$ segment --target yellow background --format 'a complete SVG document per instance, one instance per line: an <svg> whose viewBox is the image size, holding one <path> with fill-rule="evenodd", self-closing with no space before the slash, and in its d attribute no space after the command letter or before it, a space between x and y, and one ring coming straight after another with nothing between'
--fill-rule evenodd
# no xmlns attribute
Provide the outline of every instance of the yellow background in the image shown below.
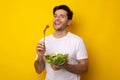
<svg viewBox="0 0 120 80"><path fill-rule="evenodd" d="M36 73L33 65L34 63L36 54L35 49L37 44L39 40L43 36L42 32L46 24L50 24L50 28L47 31L47 35L51 34L53 32L52 25L52 17L53 19L52 10L55 5L66 4L74 11L73 21L70 27L69 26L70 31L75 33L83 38L86 44L88 50L89 60L89 69L88 73L82 75L82 80L120 80L120 76L119 78L120 72L120 1L118 0L1 0L0 3L0 80L44 80L45 72L45 71L41 74L40 75Z"/></svg>

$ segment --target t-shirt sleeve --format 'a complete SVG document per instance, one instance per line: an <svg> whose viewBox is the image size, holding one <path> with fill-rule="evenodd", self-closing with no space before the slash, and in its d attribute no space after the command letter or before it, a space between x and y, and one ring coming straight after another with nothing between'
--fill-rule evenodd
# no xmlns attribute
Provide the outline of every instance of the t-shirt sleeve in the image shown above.
<svg viewBox="0 0 120 80"><path fill-rule="evenodd" d="M76 54L77 52L76 58L77 56L77 60L84 59L88 58L87 50L85 44L83 40L80 40L78 44L77 45L77 51Z"/></svg>

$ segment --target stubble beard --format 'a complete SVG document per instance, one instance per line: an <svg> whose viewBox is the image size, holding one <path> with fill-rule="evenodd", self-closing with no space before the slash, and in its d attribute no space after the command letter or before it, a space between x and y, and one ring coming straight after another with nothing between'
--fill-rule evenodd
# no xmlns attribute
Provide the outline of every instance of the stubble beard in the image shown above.
<svg viewBox="0 0 120 80"><path fill-rule="evenodd" d="M56 29L54 25L55 32L56 31L63 31L67 28L65 27L64 26L57 29Z"/></svg>
<svg viewBox="0 0 120 80"><path fill-rule="evenodd" d="M61 27L56 29L54 24L53 24L55 32L56 31L62 31L66 29L67 27L68 26L64 24L60 26Z"/></svg>

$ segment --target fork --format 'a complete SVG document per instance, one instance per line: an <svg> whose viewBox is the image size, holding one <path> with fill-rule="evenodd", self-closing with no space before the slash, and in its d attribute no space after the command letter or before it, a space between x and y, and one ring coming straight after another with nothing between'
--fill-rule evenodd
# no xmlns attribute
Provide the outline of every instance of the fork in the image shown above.
<svg viewBox="0 0 120 80"><path fill-rule="evenodd" d="M45 37L47 28L49 28L49 25L46 25L45 29L43 31L43 36L44 34L43 38L44 44L45 42Z"/></svg>

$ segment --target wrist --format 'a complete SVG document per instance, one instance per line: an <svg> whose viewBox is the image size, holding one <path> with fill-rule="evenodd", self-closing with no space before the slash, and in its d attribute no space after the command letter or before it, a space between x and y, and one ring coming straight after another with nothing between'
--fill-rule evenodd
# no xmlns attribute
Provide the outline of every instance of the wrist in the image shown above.
<svg viewBox="0 0 120 80"><path fill-rule="evenodd" d="M66 64L64 64L63 68L67 69L69 65L67 62Z"/></svg>
<svg viewBox="0 0 120 80"><path fill-rule="evenodd" d="M43 61L43 58L38 57L37 60L38 61L40 62Z"/></svg>

